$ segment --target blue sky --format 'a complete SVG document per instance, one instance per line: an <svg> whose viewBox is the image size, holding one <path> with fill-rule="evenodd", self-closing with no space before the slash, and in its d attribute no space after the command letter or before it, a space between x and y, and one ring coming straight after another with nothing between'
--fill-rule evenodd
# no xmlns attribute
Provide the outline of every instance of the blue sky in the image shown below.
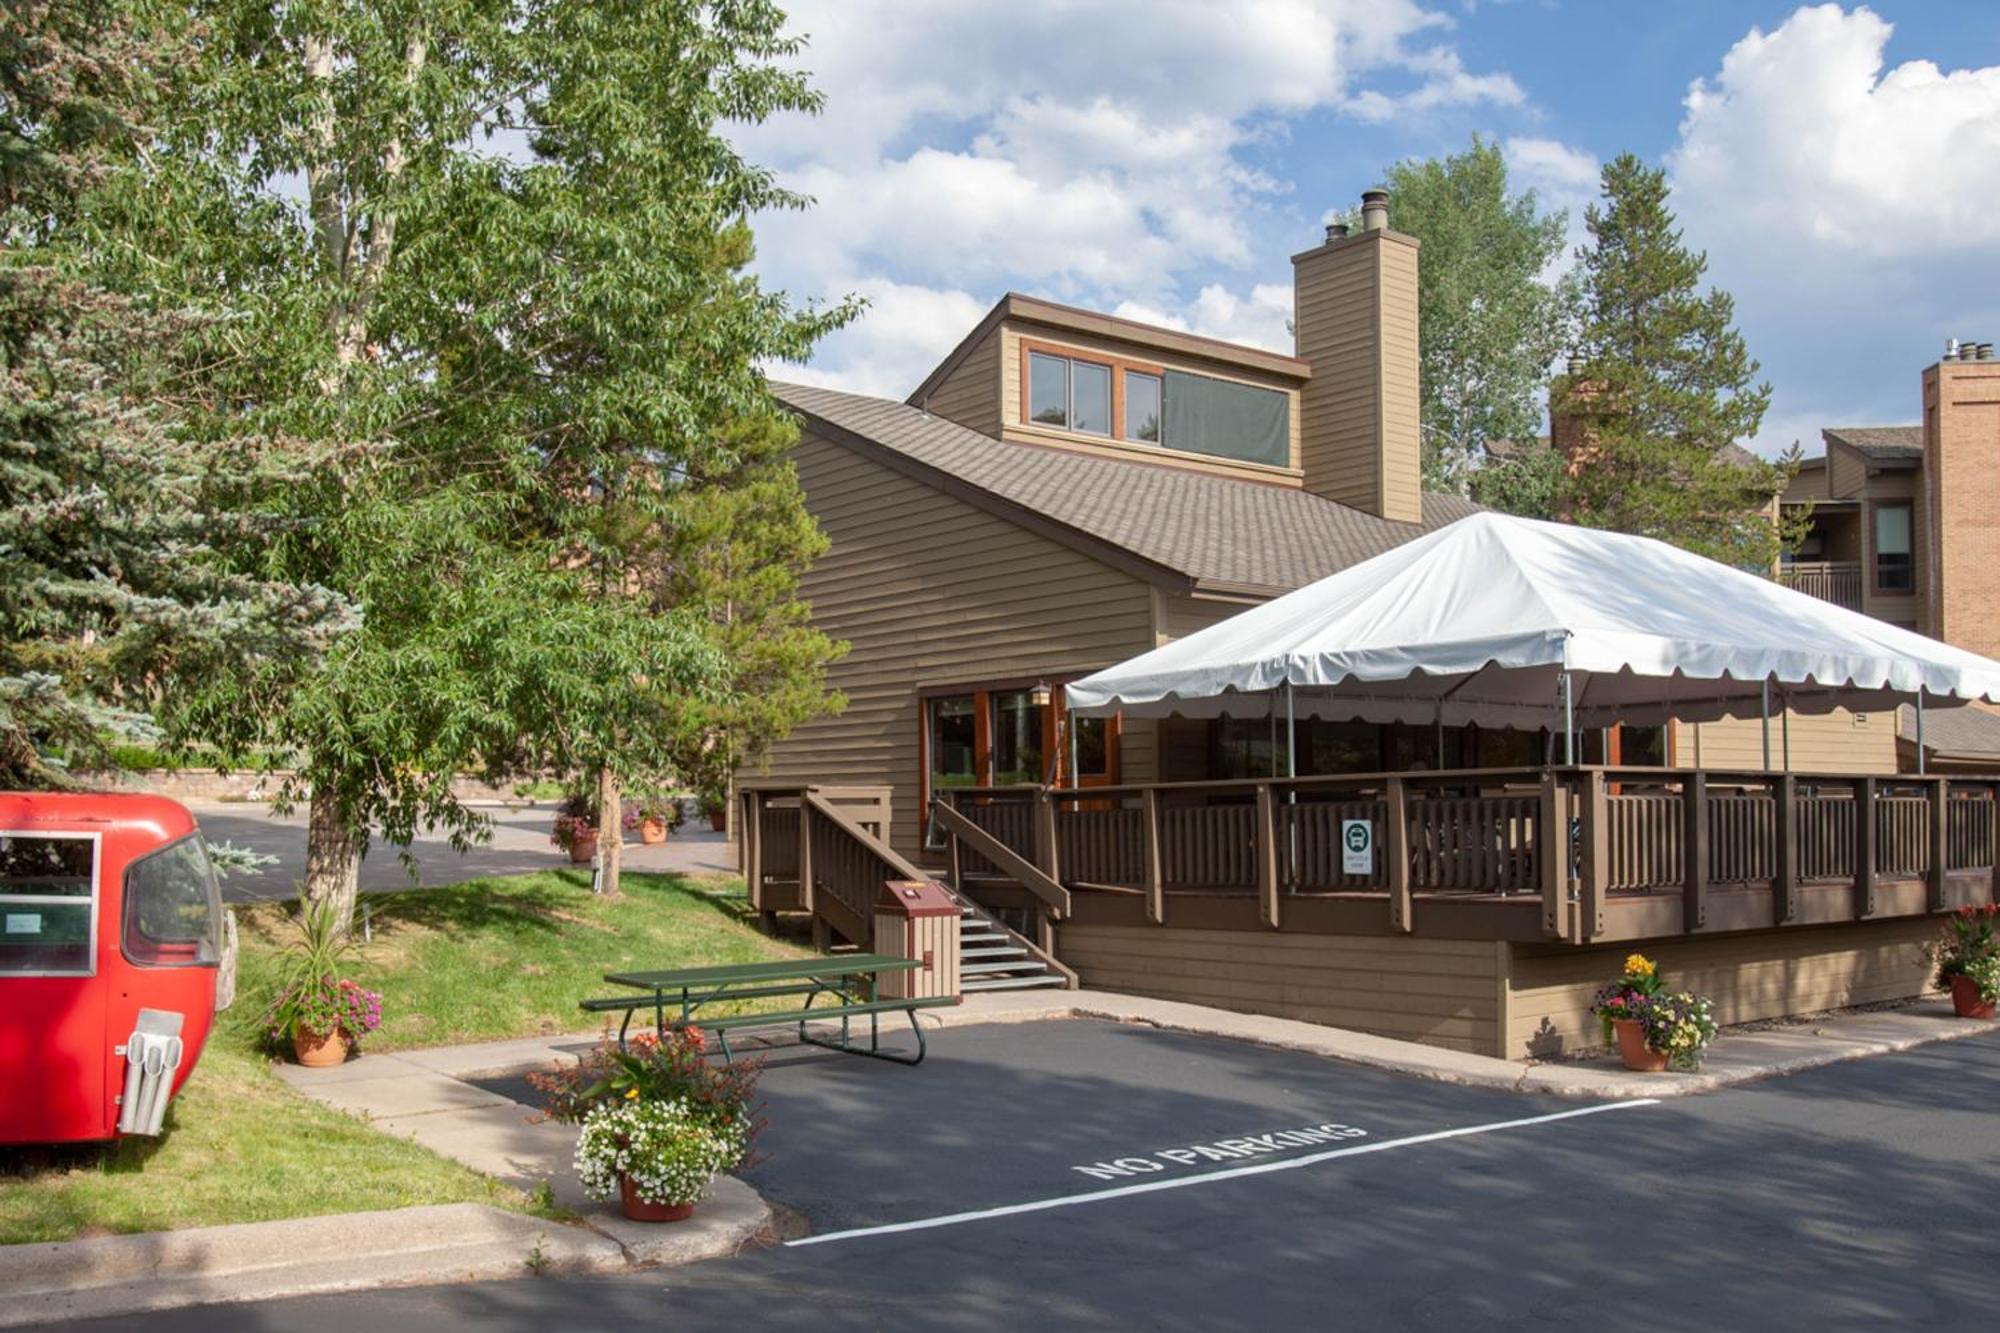
<svg viewBox="0 0 2000 1333"><path fill-rule="evenodd" d="M828 99L820 118L788 117L740 134L747 151L819 201L811 212L760 219L760 272L803 299L862 293L871 309L791 377L901 397L1003 291L1020 290L1287 350L1291 254L1313 242L1328 211L1351 204L1391 160L1458 149L1475 131L1503 143L1515 181L1580 219L1602 160L1628 149L1667 167L1688 241L1710 253L1710 278L1737 296L1739 323L1776 393L1756 446L1770 452L1797 439L1817 453L1819 426L1916 421L1918 376L1950 336L2000 339L2000 5L1981 2L1808 6L1693 0L1651 4L1573 0L793 0L793 27L811 38L802 63Z"/></svg>

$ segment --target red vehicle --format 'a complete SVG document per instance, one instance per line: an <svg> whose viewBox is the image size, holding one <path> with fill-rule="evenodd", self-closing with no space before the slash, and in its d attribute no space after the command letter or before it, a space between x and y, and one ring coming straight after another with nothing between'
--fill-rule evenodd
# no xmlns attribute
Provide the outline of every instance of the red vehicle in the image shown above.
<svg viewBox="0 0 2000 1333"><path fill-rule="evenodd" d="M225 916L204 841L189 810L172 800L147 795L0 793L0 1144L107 1140L129 1134L157 1134L167 1105L194 1070L221 998L225 1007L234 974L223 975Z"/></svg>

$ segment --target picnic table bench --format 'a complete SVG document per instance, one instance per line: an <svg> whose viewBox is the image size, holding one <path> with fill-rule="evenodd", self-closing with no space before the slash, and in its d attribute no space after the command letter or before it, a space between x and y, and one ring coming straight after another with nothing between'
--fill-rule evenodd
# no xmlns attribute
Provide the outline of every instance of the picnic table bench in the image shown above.
<svg viewBox="0 0 2000 1333"><path fill-rule="evenodd" d="M916 1016L917 1009L956 1004L956 996L879 998L878 985L881 974L913 971L923 966L919 960L886 955L856 953L757 963L605 974L606 983L633 988L634 994L583 1000L580 1008L589 1013L624 1012L617 1039L624 1048L633 1013L652 1010L657 1034L664 1037L669 1027L697 1026L716 1033L725 1061L734 1059L726 1036L731 1029L797 1022L799 1041L836 1050L915 1065L925 1057L925 1038ZM879 1048L879 1018L883 1013L906 1012L918 1045L914 1058ZM803 997L797 1009L702 1017L703 1008L722 1002L775 997ZM808 1022L839 1018L842 1032L837 1042L808 1032ZM869 1041L864 1048L853 1039L850 1023L863 1015L869 1019ZM830 1001L816 1010L815 1001Z"/></svg>

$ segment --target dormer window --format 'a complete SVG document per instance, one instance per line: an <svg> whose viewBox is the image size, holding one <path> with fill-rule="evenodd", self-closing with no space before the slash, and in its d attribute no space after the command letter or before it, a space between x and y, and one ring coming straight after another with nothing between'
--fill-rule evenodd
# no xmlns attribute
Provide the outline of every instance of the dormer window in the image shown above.
<svg viewBox="0 0 2000 1333"><path fill-rule="evenodd" d="M1120 350L1078 347L1029 340L1021 338L1017 426L1032 432L1094 437L1106 447L1129 452L1134 445L1178 456L1193 456L1284 469L1292 465L1291 394L1282 389L1141 359Z"/></svg>
<svg viewBox="0 0 2000 1333"><path fill-rule="evenodd" d="M1162 438L1161 427L1163 396L1162 376L1127 369L1123 373L1124 403L1124 439L1136 442L1159 444Z"/></svg>
<svg viewBox="0 0 2000 1333"><path fill-rule="evenodd" d="M1099 363L1040 352L1030 353L1029 415L1034 423L1080 433L1107 436L1111 433L1111 366Z"/></svg>

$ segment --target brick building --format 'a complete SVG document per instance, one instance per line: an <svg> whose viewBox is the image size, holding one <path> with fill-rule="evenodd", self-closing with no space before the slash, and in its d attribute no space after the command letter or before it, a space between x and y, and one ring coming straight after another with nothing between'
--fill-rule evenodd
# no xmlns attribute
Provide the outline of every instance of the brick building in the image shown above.
<svg viewBox="0 0 2000 1333"><path fill-rule="evenodd" d="M1813 506L1810 534L1780 571L1781 580L1800 590L1988 656L2000 651L2000 492L1992 480L2000 470L2000 362L1989 343L1952 342L1944 358L1921 372L1922 422L1904 426L1823 428L1824 455L1807 460L1782 500L1789 506ZM1923 745L1929 765L1990 770L2000 765L2000 715L1967 709L1929 719ZM1905 707L1896 727L1902 766L1914 767L1918 742L1914 710Z"/></svg>

